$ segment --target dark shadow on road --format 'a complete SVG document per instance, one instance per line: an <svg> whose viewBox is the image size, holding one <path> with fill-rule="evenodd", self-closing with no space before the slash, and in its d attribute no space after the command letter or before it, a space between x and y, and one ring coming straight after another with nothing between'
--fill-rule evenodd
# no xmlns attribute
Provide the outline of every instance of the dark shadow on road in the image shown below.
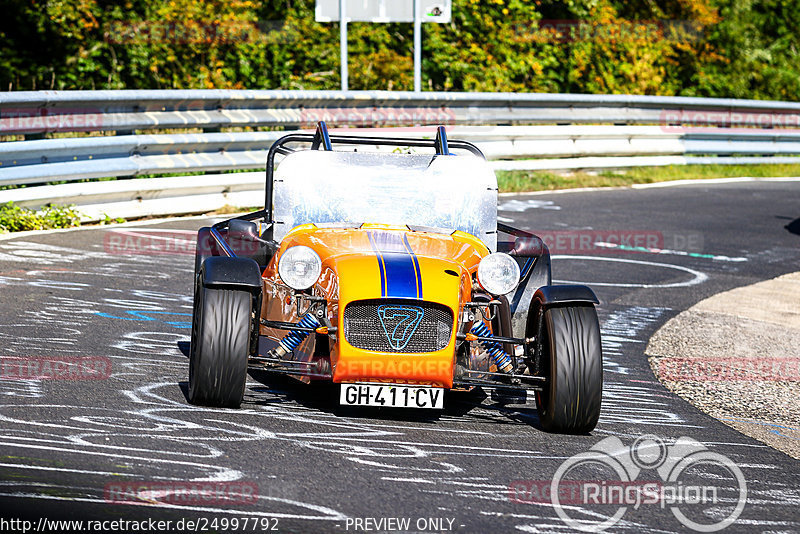
<svg viewBox="0 0 800 534"><path fill-rule="evenodd" d="M446 391L445 406L443 411L393 408L339 406L339 385L326 382L315 382L305 384L286 376L250 369L248 374L261 385L249 387L245 393L244 406L248 404L265 406L292 403L327 414L355 419L428 423L436 423L442 416L463 417L494 424L507 424L531 426L541 430L538 415L532 399L526 404L510 403L507 398L500 398L500 403L490 399L486 392L479 388L468 391Z"/></svg>
<svg viewBox="0 0 800 534"><path fill-rule="evenodd" d="M482 388L476 388L468 392L451 391L446 399L446 411L449 415L458 416L466 416L489 423L514 424L530 426L542 431L535 403L532 398L526 401L513 394L499 393L500 390L495 390L487 394ZM474 409L478 407L491 413L487 414L476 413Z"/></svg>
<svg viewBox="0 0 800 534"><path fill-rule="evenodd" d="M249 386L245 391L242 407L249 405L266 406L294 403L304 407L340 417L424 423L436 423L442 416L461 417L493 424L506 424L531 426L543 432L533 397L529 395L527 402L514 393L487 392L480 388L464 391L446 390L445 395L445 408L440 410L339 406L339 385L323 381L315 381L308 385L288 376L249 368L248 373L259 385ZM188 381L181 381L178 384L188 404ZM189 356L189 342L178 342L178 347L184 355Z"/></svg>
<svg viewBox="0 0 800 534"><path fill-rule="evenodd" d="M430 410L407 410L392 408L352 407L339 405L339 386L330 382L316 381L309 384L302 383L290 377L251 369L249 373L252 378L263 385L250 388L246 394L246 402L261 405L272 405L293 402L305 407L336 416L364 419L396 420L420 422L433 422L440 417L441 412Z"/></svg>
<svg viewBox="0 0 800 534"><path fill-rule="evenodd" d="M800 235L800 218L798 218L793 220L785 226L783 227L791 233L796 235Z"/></svg>
<svg viewBox="0 0 800 534"><path fill-rule="evenodd" d="M182 392L185 398L187 403L189 403L189 399L188 394L189 388L188 381L182 381L178 383L178 385Z"/></svg>

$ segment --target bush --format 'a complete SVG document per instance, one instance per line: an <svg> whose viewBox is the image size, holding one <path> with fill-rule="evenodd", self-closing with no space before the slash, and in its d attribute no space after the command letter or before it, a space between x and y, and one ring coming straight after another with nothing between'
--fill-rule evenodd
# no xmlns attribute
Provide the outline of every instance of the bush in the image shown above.
<svg viewBox="0 0 800 534"><path fill-rule="evenodd" d="M565 2L514 0L453 0L451 24L423 24L423 86L425 90L652 94L798 100L800 92L800 9L790 0L572 0ZM0 90L221 88L228 89L339 89L339 24L315 22L315 0L136 0L113 2L106 0L5 0L0 38ZM349 27L351 89L411 90L413 24L353 22Z"/></svg>
<svg viewBox="0 0 800 534"><path fill-rule="evenodd" d="M49 205L38 211L16 205L11 201L0 207L0 233L32 230L39 230L76 227L80 225L80 213L75 209L74 205L66 206Z"/></svg>

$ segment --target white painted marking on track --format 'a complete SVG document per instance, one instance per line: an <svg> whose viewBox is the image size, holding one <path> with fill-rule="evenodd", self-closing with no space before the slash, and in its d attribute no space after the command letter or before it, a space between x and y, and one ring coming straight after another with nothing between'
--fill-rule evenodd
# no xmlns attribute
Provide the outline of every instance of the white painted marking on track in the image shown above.
<svg viewBox="0 0 800 534"><path fill-rule="evenodd" d="M521 213L533 209L558 210L562 208L551 201L533 199L523 200L513 199L504 202L500 202L497 207L497 211L514 212Z"/></svg>
<svg viewBox="0 0 800 534"><path fill-rule="evenodd" d="M592 281L588 282L565 280L558 280L562 283L587 284L594 286L637 288L666 288L687 287L703 283L708 279L708 275L699 271L686 267L664 263L628 259L597 256L569 255L554 255L550 259L570 259L596 261L604 261L634 264L658 267L679 270L690 274L694 277L687 281L664 284L619 283L603 282Z"/></svg>
<svg viewBox="0 0 800 534"><path fill-rule="evenodd" d="M622 245L616 243L596 242L594 246L606 248L648 253L656 254L686 256L696 258L710 259L718 261L739 262L745 262L749 260L744 257L733 257L722 255L699 253L687 251L663 249L651 247L634 247Z"/></svg>
<svg viewBox="0 0 800 534"><path fill-rule="evenodd" d="M436 484L436 482L431 480L424 479L418 478L413 478L391 477L381 477L381 480L391 481L398 482L421 483L428 484Z"/></svg>
<svg viewBox="0 0 800 534"><path fill-rule="evenodd" d="M729 178L703 179L693 179L679 180L642 184L632 184L630 188L639 189L646 189L672 187L687 185L702 185L706 184L711 185L720 184L741 183L761 181L774 182L796 182L800 181L800 177L731 177Z"/></svg>
<svg viewBox="0 0 800 534"><path fill-rule="evenodd" d="M122 475L118 472L115 472L66 468L62 468L46 466L9 463L0 463L0 467L18 469L38 470L45 471L63 472L80 474L99 475L114 477L118 477Z"/></svg>
<svg viewBox="0 0 800 534"><path fill-rule="evenodd" d="M141 232L152 233L182 234L193 236L197 236L197 231L181 229L135 229L111 229L107 231L126 235L139 236Z"/></svg>
<svg viewBox="0 0 800 534"><path fill-rule="evenodd" d="M186 468L191 467L195 467L200 469L217 470L217 472L210 476L204 477L202 481L215 481L226 482L239 480L243 478L243 474L239 471L234 469L186 461L176 461L165 459L118 454L118 452L112 453L107 453L98 451L59 447L55 447L42 445L35 445L28 443L21 444L13 442L1 441L0 446L17 447L27 449L46 450L56 452L109 457L118 461L123 459L144 461L150 463L165 463L179 465ZM16 439L13 437L9 437L5 439ZM158 451L149 451L153 453Z"/></svg>

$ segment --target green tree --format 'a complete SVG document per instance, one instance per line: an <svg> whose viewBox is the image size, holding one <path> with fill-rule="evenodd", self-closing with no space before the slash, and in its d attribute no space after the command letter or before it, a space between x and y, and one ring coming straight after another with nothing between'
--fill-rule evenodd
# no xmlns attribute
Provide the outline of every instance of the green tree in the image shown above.
<svg viewBox="0 0 800 534"><path fill-rule="evenodd" d="M800 38L795 30L800 22L800 11L791 0L564 0L453 0L453 22L423 25L423 86L425 90L650 94L800 100ZM6 0L0 35L0 90L67 89L243 88L254 89L339 89L339 23L317 23L314 19L314 0L82 0ZM349 72L351 89L411 90L413 83L413 25L353 23L349 27Z"/></svg>

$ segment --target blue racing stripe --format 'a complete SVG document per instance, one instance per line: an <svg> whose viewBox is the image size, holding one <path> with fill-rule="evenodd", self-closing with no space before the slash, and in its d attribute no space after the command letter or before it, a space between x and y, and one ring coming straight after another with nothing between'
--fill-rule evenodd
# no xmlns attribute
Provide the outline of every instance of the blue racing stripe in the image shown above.
<svg viewBox="0 0 800 534"><path fill-rule="evenodd" d="M416 274L413 261L408 253L384 252L383 257L386 273L386 292L385 296L391 298L418 298L416 278Z"/></svg>
<svg viewBox="0 0 800 534"><path fill-rule="evenodd" d="M367 232L368 238L378 260L378 265L380 274L381 284L381 296L384 297L386 296L386 279L385 268L382 255L378 248L378 247L373 238L372 232Z"/></svg>
<svg viewBox="0 0 800 534"><path fill-rule="evenodd" d="M409 243L406 234L403 234L403 238L405 246L408 252L411 256L414 264L417 289L417 298L422 299L422 287L421 272L418 260Z"/></svg>
<svg viewBox="0 0 800 534"><path fill-rule="evenodd" d="M405 236L397 233L383 232L368 232L370 242L376 253L381 273L382 296L389 298L422 298L420 269L416 257L411 249Z"/></svg>

